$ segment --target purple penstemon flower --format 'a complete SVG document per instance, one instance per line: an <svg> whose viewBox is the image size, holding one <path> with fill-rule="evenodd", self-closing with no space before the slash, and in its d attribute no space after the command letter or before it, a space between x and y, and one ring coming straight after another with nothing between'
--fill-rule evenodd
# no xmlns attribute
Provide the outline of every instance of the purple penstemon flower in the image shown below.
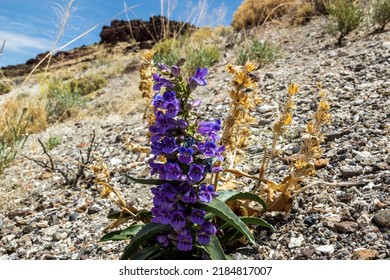
<svg viewBox="0 0 390 280"><path fill-rule="evenodd" d="M182 174L180 167L178 163L166 163L164 167L165 173L165 179L170 180L178 180Z"/></svg>
<svg viewBox="0 0 390 280"><path fill-rule="evenodd" d="M205 218L206 212L203 210L198 209L194 209L191 213L190 219L194 224L201 225L205 222Z"/></svg>
<svg viewBox="0 0 390 280"><path fill-rule="evenodd" d="M216 153L218 148L217 149L217 145L212 141L208 141L204 143L198 145L199 150L207 157L211 157L215 156Z"/></svg>
<svg viewBox="0 0 390 280"><path fill-rule="evenodd" d="M167 153L165 154L170 154L179 149L179 145L176 143L176 139L173 137L169 137L167 136L163 139L162 144L162 149L161 147L162 152Z"/></svg>
<svg viewBox="0 0 390 280"><path fill-rule="evenodd" d="M172 89L174 88L174 84L169 80L165 78L162 78L161 75L155 73L154 75L153 73L153 78L155 82L155 83L153 86L153 90L160 91L162 87L164 87L168 89Z"/></svg>
<svg viewBox="0 0 390 280"><path fill-rule="evenodd" d="M187 233L188 234L179 234L178 237L178 249L181 251L188 251L192 250L192 249L193 242L191 234Z"/></svg>
<svg viewBox="0 0 390 280"><path fill-rule="evenodd" d="M220 137L216 134L221 128L221 120L219 119L215 121L202 122L198 122L198 125L197 132L204 136L208 136L214 141L218 140L219 138Z"/></svg>
<svg viewBox="0 0 390 280"><path fill-rule="evenodd" d="M213 185L208 185L202 184L199 189L198 194L200 201L209 203L210 202L211 202L213 198L218 196L218 194L215 190Z"/></svg>
<svg viewBox="0 0 390 280"><path fill-rule="evenodd" d="M201 227L202 228L197 231L197 238L199 243L202 244L209 244L210 242L210 237L211 235L215 235L216 231L216 228L214 224L210 222L204 222Z"/></svg>
<svg viewBox="0 0 390 280"><path fill-rule="evenodd" d="M189 165L189 164L193 162L193 158L194 150L191 148L180 147L179 152L178 160L182 163Z"/></svg>
<svg viewBox="0 0 390 280"><path fill-rule="evenodd" d="M197 68L196 71L195 75L191 76L189 80L190 86L190 90L192 91L196 89L197 85L204 86L207 84L207 80L205 78L208 73L208 69L206 68Z"/></svg>
<svg viewBox="0 0 390 280"><path fill-rule="evenodd" d="M197 182L201 181L203 179L204 175L204 166L200 164L191 164L189 169L188 176L192 181Z"/></svg>

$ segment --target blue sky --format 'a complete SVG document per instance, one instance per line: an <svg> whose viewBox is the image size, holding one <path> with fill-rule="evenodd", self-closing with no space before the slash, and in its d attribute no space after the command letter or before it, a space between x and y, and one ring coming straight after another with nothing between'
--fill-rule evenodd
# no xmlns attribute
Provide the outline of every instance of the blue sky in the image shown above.
<svg viewBox="0 0 390 280"><path fill-rule="evenodd" d="M103 25L109 25L112 19L133 19L138 18L147 20L151 15L161 15L161 3L163 3L165 16L168 12L168 4L170 4L170 18L177 20L187 20L195 24L206 25L230 25L234 12L243 0L161 0L106 0L74 0L70 20L57 47L61 47L93 27L99 25L93 30L64 49L70 49L78 46L92 44L100 41L99 34ZM25 63L27 59L34 57L38 54L52 49L58 33L58 19L56 12L60 11L60 6L66 7L70 0L0 0L0 49L4 40L7 40L0 61L0 66L4 66ZM200 18L202 4L206 7L204 16ZM124 12L125 7L131 8Z"/></svg>

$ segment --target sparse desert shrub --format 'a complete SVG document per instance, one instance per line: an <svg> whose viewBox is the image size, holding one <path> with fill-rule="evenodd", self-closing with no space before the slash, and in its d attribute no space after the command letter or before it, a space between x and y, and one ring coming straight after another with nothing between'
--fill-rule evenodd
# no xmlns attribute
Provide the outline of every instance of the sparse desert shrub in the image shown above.
<svg viewBox="0 0 390 280"><path fill-rule="evenodd" d="M201 32L196 32L190 37L183 36L179 38L171 39L167 39L155 45L154 49L155 53L155 61L158 61L167 65L175 65L182 57L186 57L186 61L182 69L188 73L192 69L199 67L209 67L215 64L220 59L220 49L215 45L203 41L208 38L207 34L212 35L210 30L206 29Z"/></svg>
<svg viewBox="0 0 390 280"><path fill-rule="evenodd" d="M200 45L196 47L191 51L190 49L187 58L186 65L186 69L195 69L198 67L209 67L215 64L219 60L220 56L220 51L218 47L214 45L206 45L200 44Z"/></svg>
<svg viewBox="0 0 390 280"><path fill-rule="evenodd" d="M380 30L383 31L385 27L390 21L390 0L375 0L373 3L372 8L372 12L371 16L374 22L380 26Z"/></svg>
<svg viewBox="0 0 390 280"><path fill-rule="evenodd" d="M69 82L63 82L61 79L55 78L51 79L46 82L47 94L47 105L46 109L48 113L48 121L51 123L58 121L60 121L75 115L78 110L85 105L87 99L79 92L77 87L73 88Z"/></svg>
<svg viewBox="0 0 390 280"><path fill-rule="evenodd" d="M338 39L337 44L341 45L344 37L354 30L357 29L362 22L363 18L363 10L360 4L356 2L349 0L332 0L326 3L326 8L328 12L330 17L329 22L327 26L327 30L330 34L334 35L338 35Z"/></svg>
<svg viewBox="0 0 390 280"><path fill-rule="evenodd" d="M233 17L232 25L234 29L239 30L245 29L261 25L264 21L274 19L282 16L288 13L290 10L291 4L290 6L291 1L285 0L245 0L238 8L234 14Z"/></svg>
<svg viewBox="0 0 390 280"><path fill-rule="evenodd" d="M54 148L61 144L61 139L57 137L49 137L49 139L45 142L44 146L49 150L55 149Z"/></svg>
<svg viewBox="0 0 390 280"><path fill-rule="evenodd" d="M0 130L0 175L3 173L4 169L12 163L16 156L23 147L27 139L26 130L27 123L25 121L25 112L20 113L22 114L17 115L7 116L3 115L1 119Z"/></svg>
<svg viewBox="0 0 390 280"><path fill-rule="evenodd" d="M177 63L181 57L181 46L182 44L180 40L184 40L179 38L180 39L166 39L162 41L161 41L154 46L155 56L155 60L168 65L172 65Z"/></svg>
<svg viewBox="0 0 390 280"><path fill-rule="evenodd" d="M249 41L242 47L238 50L237 55L237 63L240 65L245 65L246 62L251 61L255 62L260 67L264 65L272 62L276 60L278 51L277 47L267 41L263 41L256 39Z"/></svg>
<svg viewBox="0 0 390 280"><path fill-rule="evenodd" d="M12 87L8 82L4 81L0 81L0 95L6 94L10 92L12 89Z"/></svg>
<svg viewBox="0 0 390 280"><path fill-rule="evenodd" d="M70 88L72 92L78 92L80 95L85 96L107 86L107 79L102 76L98 74L91 74L80 78L70 81Z"/></svg>

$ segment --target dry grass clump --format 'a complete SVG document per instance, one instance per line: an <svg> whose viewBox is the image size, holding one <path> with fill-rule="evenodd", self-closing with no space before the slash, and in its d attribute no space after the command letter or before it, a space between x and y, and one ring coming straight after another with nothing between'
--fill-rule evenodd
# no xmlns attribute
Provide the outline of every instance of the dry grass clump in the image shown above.
<svg viewBox="0 0 390 280"><path fill-rule="evenodd" d="M311 2L307 2L296 8L296 10L293 15L291 21L293 24L300 25L308 23L312 18L318 14L315 4Z"/></svg>
<svg viewBox="0 0 390 280"><path fill-rule="evenodd" d="M239 7L233 16L233 20L232 25L234 29L239 30L245 29L261 25L265 21L281 17L289 12L294 1L282 0L245 0Z"/></svg>
<svg viewBox="0 0 390 280"><path fill-rule="evenodd" d="M19 118L23 115L21 122L21 127L25 127L24 133L31 134L39 132L47 128L48 124L46 120L47 116L45 107L47 102L43 99L45 98L33 97L25 94L21 94L13 98L9 98L4 104L1 109L2 113L0 117L0 131L5 131L7 121L9 125L14 126L17 124Z"/></svg>
<svg viewBox="0 0 390 280"><path fill-rule="evenodd" d="M38 132L47 126L45 108L42 103L36 100L33 102L22 95L17 97L8 99L0 110L2 113L0 116L0 174L2 174L5 168L11 164L17 155L24 146L28 134Z"/></svg>
<svg viewBox="0 0 390 280"><path fill-rule="evenodd" d="M12 90L12 86L6 81L0 81L0 95L6 94L10 92Z"/></svg>

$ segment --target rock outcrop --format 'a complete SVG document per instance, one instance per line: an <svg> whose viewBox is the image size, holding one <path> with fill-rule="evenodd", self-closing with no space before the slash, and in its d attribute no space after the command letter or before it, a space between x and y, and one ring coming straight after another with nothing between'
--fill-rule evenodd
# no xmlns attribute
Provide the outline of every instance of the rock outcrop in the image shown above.
<svg viewBox="0 0 390 280"><path fill-rule="evenodd" d="M191 24L169 20L165 17L155 16L148 21L134 20L129 21L121 20L113 20L110 26L104 26L100 34L101 42L106 43L115 44L119 42L128 42L135 41L141 44L141 48L147 42L155 43L166 37L170 38L178 34L184 34L192 31L197 28Z"/></svg>

